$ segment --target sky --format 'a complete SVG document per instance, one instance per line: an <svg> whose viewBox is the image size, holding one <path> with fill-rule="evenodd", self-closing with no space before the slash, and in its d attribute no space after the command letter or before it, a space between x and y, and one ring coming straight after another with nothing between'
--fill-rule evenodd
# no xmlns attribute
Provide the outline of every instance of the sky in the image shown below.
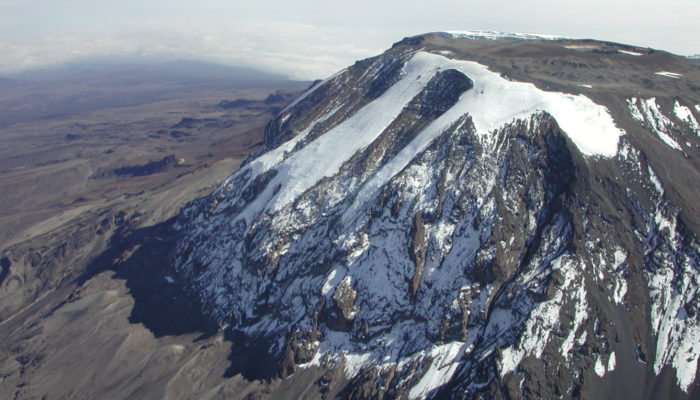
<svg viewBox="0 0 700 400"><path fill-rule="evenodd" d="M326 0L266 1L204 0L0 0L0 75L72 62L119 57L148 60L197 60L252 67L283 74L295 79L315 79L327 76L357 60L378 54L403 37L429 32L452 30L493 30L509 32L540 33L607 40L656 48L683 55L700 54L700 0L588 0L584 1L550 0L405 0L401 1L361 0L348 1Z"/></svg>

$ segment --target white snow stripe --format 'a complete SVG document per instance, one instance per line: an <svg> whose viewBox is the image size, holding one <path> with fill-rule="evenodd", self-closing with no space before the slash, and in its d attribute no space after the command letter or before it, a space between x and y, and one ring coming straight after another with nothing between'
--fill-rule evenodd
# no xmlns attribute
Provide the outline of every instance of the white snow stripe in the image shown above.
<svg viewBox="0 0 700 400"><path fill-rule="evenodd" d="M621 53L634 56L641 56L644 54L642 53L637 52L622 50L618 50L619 53Z"/></svg>
<svg viewBox="0 0 700 400"><path fill-rule="evenodd" d="M655 73L657 75L671 78L678 79L683 75L679 73L670 72L666 71L660 71Z"/></svg>
<svg viewBox="0 0 700 400"><path fill-rule="evenodd" d="M261 195L237 217L249 221L261 212L265 211L276 212L293 201L323 178L335 175L343 164L356 153L370 145L396 118L410 100L420 92L440 67L429 57L421 56L419 52L405 65L405 76L379 97L365 106L352 116L319 137L277 165L275 169L277 173Z"/></svg>

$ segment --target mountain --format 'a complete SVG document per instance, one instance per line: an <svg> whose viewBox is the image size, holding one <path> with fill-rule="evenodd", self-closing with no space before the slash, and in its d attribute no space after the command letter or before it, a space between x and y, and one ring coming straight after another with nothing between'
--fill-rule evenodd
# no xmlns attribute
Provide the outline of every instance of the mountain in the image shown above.
<svg viewBox="0 0 700 400"><path fill-rule="evenodd" d="M700 396L697 377L700 337L698 248L700 181L700 69L688 59L661 51L607 42L521 35L488 35L469 33L434 33L404 39L380 56L362 60L315 85L268 123L263 148L209 196L188 205L174 224L181 237L172 256L175 281L195 298L201 312L233 334L234 350L255 349L239 370L254 378L312 379L316 396L354 398L687 398Z"/></svg>

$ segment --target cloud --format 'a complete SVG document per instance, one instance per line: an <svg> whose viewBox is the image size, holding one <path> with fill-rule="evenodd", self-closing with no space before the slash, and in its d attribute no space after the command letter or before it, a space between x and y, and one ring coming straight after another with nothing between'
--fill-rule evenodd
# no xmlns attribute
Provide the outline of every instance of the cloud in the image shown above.
<svg viewBox="0 0 700 400"><path fill-rule="evenodd" d="M432 31L478 29L545 33L616 41L663 49L683 54L700 53L696 39L700 34L700 9L697 0L679 0L663 3L653 0L593 0L568 4L566 8L554 0L530 0L525 2L512 0L436 0L429 4L422 0L357 0L353 2L334 2L315 0L253 2L238 0L123 0L116 2L93 0L0 0L0 73L103 56L133 56L169 59L194 59L255 67L301 79L313 79L326 76L360 59L377 54L403 37Z"/></svg>
<svg viewBox="0 0 700 400"><path fill-rule="evenodd" d="M30 68L63 63L104 56L122 56L164 59L194 59L234 65L248 66L284 74L296 79L315 79L327 76L359 59L374 55L382 51L382 47L372 46L372 37L357 38L357 33L341 29L321 28L308 24L284 22L253 22L202 25L198 23L174 24L158 21L124 25L117 31L82 34L46 35L18 42L0 39L0 72L12 72ZM348 38L361 39L349 43Z"/></svg>

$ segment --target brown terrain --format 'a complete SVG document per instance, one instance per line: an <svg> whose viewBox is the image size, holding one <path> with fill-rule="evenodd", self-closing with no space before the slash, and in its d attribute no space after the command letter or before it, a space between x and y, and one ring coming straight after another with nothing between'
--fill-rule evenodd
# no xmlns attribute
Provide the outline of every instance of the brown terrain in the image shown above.
<svg viewBox="0 0 700 400"><path fill-rule="evenodd" d="M11 80L0 80L0 357L0 399L236 399L348 397L343 369L289 368L291 375L282 379L263 345L242 347L230 331L207 321L172 276L170 257L175 241L171 220L186 202L207 195L262 143L265 124L308 84L245 74L237 79L225 79L225 71L208 70L215 79L182 79L183 72L205 69L190 65L163 73L136 69L105 74L68 70L42 80L30 74ZM661 51L601 42L575 41L568 42L452 41L433 35L422 43L403 42L480 62L510 79L531 82L542 89L584 94L611 107L612 114L625 115L629 112L614 96L627 96L634 87L638 97L657 97L665 109L677 98L689 104L697 98L700 66ZM670 188L668 197L681 207L680 214L694 230L699 225L697 173L699 137L684 135L685 158L669 164L663 162L668 151L656 137L645 132L629 136L658 168L659 179ZM635 381L651 368L640 364L631 353L618 359L619 370L590 386L582 397L599 398L645 394L650 398L685 397L675 385L668 366L649 390L648 383ZM608 164L599 163L585 177L596 191L604 194ZM422 215L416 214L412 242L422 244ZM689 79L671 79L653 73L663 70L682 74ZM318 116L308 113L295 116L299 125ZM427 256L416 250L411 254L418 267ZM410 283L414 295L421 280L418 271ZM631 132L638 128L627 118L622 127ZM644 53L641 60L618 50ZM643 333L647 321L632 321ZM370 376L367 384L380 382ZM367 398L377 393L367 389ZM289 139L280 131L279 140Z"/></svg>
<svg viewBox="0 0 700 400"><path fill-rule="evenodd" d="M176 63L172 65L118 67L105 72L99 67L65 69L0 80L0 337L0 399L190 398L222 390L223 378L231 364L229 346L215 328L187 312L188 299L178 300L176 290L162 276L166 263L157 261L168 252L158 247L166 233L157 224L176 215L183 204L208 193L260 145L265 124L309 83L294 82L263 73L198 64ZM139 243L151 241L147 254L139 255ZM240 390L238 379L226 380L229 390ZM140 295L142 308L133 307Z"/></svg>

